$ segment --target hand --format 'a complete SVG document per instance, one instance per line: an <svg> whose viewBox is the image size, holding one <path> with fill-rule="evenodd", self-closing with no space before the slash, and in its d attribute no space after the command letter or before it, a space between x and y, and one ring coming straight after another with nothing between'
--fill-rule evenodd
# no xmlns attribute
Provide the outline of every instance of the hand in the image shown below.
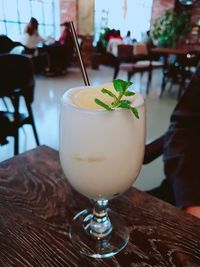
<svg viewBox="0 0 200 267"><path fill-rule="evenodd" d="M194 216L195 216L200 219L200 206L189 206L183 209L185 210L185 211L190 214Z"/></svg>

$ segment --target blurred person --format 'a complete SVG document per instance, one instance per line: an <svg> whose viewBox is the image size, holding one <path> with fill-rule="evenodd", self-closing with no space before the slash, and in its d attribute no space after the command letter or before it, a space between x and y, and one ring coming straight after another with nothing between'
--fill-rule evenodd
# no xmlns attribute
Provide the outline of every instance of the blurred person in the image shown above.
<svg viewBox="0 0 200 267"><path fill-rule="evenodd" d="M123 40L123 38L122 38L120 30L117 30L117 37L119 40Z"/></svg>
<svg viewBox="0 0 200 267"><path fill-rule="evenodd" d="M59 39L57 39L59 40L55 43L60 46L60 53L58 50L58 56L59 60L58 64L60 68L61 71L65 69L70 63L72 60L74 56L74 44L73 37L71 32L70 27L68 22L65 22L60 25L63 27L64 27ZM82 40L78 39L79 44L81 47L81 41Z"/></svg>
<svg viewBox="0 0 200 267"><path fill-rule="evenodd" d="M124 40L123 39L121 36L121 34L120 30L118 30L112 29L110 32L109 36L109 40L114 39Z"/></svg>
<svg viewBox="0 0 200 267"><path fill-rule="evenodd" d="M114 38L114 37L116 30L115 29L111 29L108 34L107 38L107 42L109 42L110 39Z"/></svg>
<svg viewBox="0 0 200 267"><path fill-rule="evenodd" d="M69 27L69 23L67 22L63 23L60 25L65 27L64 28L62 32L58 41L57 42L62 45L67 45L67 44L69 40L70 38L71 40L71 33Z"/></svg>
<svg viewBox="0 0 200 267"><path fill-rule="evenodd" d="M28 48L33 49L37 48L38 45L42 43L43 44L44 44L46 40L42 37L41 36L38 31L38 25L39 25L38 21L34 18L32 17L27 25L24 30L24 34L21 36L20 41L22 44Z"/></svg>
<svg viewBox="0 0 200 267"><path fill-rule="evenodd" d="M109 65L113 66L114 68L114 79L116 78L119 71L119 67L120 61L118 58L118 45L123 44L119 31L114 31L113 36L113 38L110 38L107 45L106 52L107 50L108 61Z"/></svg>
<svg viewBox="0 0 200 267"><path fill-rule="evenodd" d="M74 42L72 34L70 29L68 21L63 23L60 25L65 27L64 28L58 41L59 44L63 46L64 54L66 58L67 64L69 64L71 60L74 55ZM82 44L82 39L80 38L78 38L78 41L80 48Z"/></svg>
<svg viewBox="0 0 200 267"><path fill-rule="evenodd" d="M26 26L24 30L24 32L20 39L21 44L23 45L25 49L24 53L32 56L32 59L34 67L36 73L42 73L46 74L50 72L51 66L51 59L49 53L42 47L44 46L46 41L49 40L50 42L50 39L45 39L39 34L38 27L39 24L37 20L33 17L32 16L29 22Z"/></svg>
<svg viewBox="0 0 200 267"><path fill-rule="evenodd" d="M150 49L152 48L155 47L154 42L153 44L153 40L151 36L150 30L148 30L145 35L143 39L143 43L147 43L146 44L149 50Z"/></svg>
<svg viewBox="0 0 200 267"><path fill-rule="evenodd" d="M131 34L130 30L128 30L126 35L123 39L123 43L127 45L132 45L133 44L133 40L131 38Z"/></svg>
<svg viewBox="0 0 200 267"><path fill-rule="evenodd" d="M200 148L200 92L199 88L200 80L200 61L195 73L173 111L170 120L170 125L163 138L162 151L163 149L164 170L166 177L163 181L160 186L149 191L148 192L153 195L176 206L197 217L200 219L200 195L199 191L200 185L200 168L199 170L200 160L199 154Z"/></svg>
<svg viewBox="0 0 200 267"><path fill-rule="evenodd" d="M108 42L111 36L113 36L113 28L112 30L109 28L104 28L106 29L102 29L104 30L100 33L98 43L97 41L97 46L96 46L98 51L102 53L106 53L106 50Z"/></svg>
<svg viewBox="0 0 200 267"><path fill-rule="evenodd" d="M54 76L62 74L64 74L68 65L70 64L74 55L74 45L72 36L68 22L65 22L60 25L64 27L59 39L52 44L48 45L43 44L45 45L43 47L39 49L40 51L48 53L50 60L50 72L47 74L50 76Z"/></svg>
<svg viewBox="0 0 200 267"><path fill-rule="evenodd" d="M114 31L113 34L112 38L111 36L108 42L106 50L108 54L109 53L116 57L118 56L118 45L123 44L122 39L120 35L119 31Z"/></svg>

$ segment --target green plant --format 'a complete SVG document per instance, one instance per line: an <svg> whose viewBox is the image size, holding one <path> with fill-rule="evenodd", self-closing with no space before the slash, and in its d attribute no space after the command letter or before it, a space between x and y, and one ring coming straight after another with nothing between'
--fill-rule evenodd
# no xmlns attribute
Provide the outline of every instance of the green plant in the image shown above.
<svg viewBox="0 0 200 267"><path fill-rule="evenodd" d="M188 13L185 11L181 12L183 13L177 14L172 11L166 11L162 16L156 19L154 24L153 26L153 30L152 34L153 40L157 42L157 46L160 47L172 47L176 45L177 41L189 31L191 27L190 17Z"/></svg>

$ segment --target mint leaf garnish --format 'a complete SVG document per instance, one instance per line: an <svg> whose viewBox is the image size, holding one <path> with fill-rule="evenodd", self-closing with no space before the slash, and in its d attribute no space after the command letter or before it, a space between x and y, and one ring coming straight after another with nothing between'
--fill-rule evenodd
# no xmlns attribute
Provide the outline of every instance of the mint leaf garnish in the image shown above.
<svg viewBox="0 0 200 267"><path fill-rule="evenodd" d="M111 108L106 104L100 100L96 98L95 99L95 103L101 106L107 110L111 111L114 109Z"/></svg>
<svg viewBox="0 0 200 267"><path fill-rule="evenodd" d="M110 91L104 88L101 90L102 93L107 94L112 97L116 100L117 100L117 97Z"/></svg>
<svg viewBox="0 0 200 267"><path fill-rule="evenodd" d="M124 94L124 96L131 96L135 95L135 93L130 91L126 91Z"/></svg>
<svg viewBox="0 0 200 267"><path fill-rule="evenodd" d="M138 110L134 107L132 107L130 108L132 112L136 117L136 118L140 119L139 118Z"/></svg>
<svg viewBox="0 0 200 267"><path fill-rule="evenodd" d="M127 100L121 100L119 103L118 107L125 108L129 109L131 106L131 101Z"/></svg>
<svg viewBox="0 0 200 267"><path fill-rule="evenodd" d="M132 85L132 82L122 81L124 80L116 79L118 80L113 80L113 83L115 91L118 93L118 96L117 96L112 92L109 90L105 88L102 89L101 92L108 95L113 98L113 101L110 106L100 100L96 98L95 99L95 103L99 105L107 110L113 111L115 109L113 108L118 108L118 107L126 109L130 109L137 119L138 118L139 118L138 110L133 106L130 104L132 104L130 100L122 99L125 96L131 96L135 95L135 93L130 91L128 91L129 86Z"/></svg>
<svg viewBox="0 0 200 267"><path fill-rule="evenodd" d="M113 80L114 89L121 94L122 94L127 90L130 85L132 85L132 82L128 82L118 79L117 80Z"/></svg>

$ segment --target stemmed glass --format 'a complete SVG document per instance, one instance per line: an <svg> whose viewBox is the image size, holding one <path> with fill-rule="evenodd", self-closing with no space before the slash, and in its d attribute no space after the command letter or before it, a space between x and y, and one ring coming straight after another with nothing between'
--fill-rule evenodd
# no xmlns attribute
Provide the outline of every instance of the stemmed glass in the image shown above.
<svg viewBox="0 0 200 267"><path fill-rule="evenodd" d="M94 202L94 207L92 211L87 209L80 212L73 219L70 229L70 237L75 247L81 253L94 258L104 258L112 256L118 253L127 245L129 237L128 229L123 219L116 213L107 208L109 200L121 194L129 188L135 180L140 171L143 159L145 140L145 108L144 101L141 95L137 94L133 105L138 108L139 118L134 117L130 110L118 109L114 111L110 111L99 109L89 109L80 107L76 102L80 93L84 90L92 87L84 86L70 89L63 95L61 103L60 132L60 159L62 167L67 178L71 185L79 192ZM113 85L107 84L107 88Z"/></svg>

